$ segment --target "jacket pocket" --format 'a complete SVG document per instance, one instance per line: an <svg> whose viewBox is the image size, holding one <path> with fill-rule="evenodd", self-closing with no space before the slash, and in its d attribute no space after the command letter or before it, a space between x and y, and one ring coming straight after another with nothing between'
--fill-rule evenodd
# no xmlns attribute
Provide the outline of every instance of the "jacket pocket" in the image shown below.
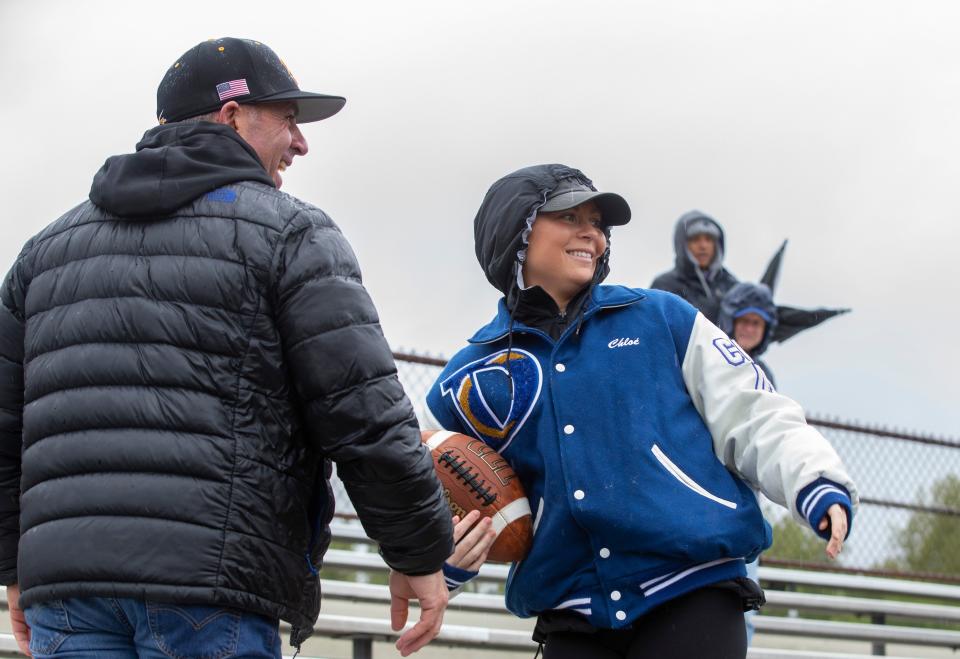
<svg viewBox="0 0 960 659"><path fill-rule="evenodd" d="M70 625L62 600L54 600L29 606L25 612L27 623L31 631L29 646L31 653L36 656L54 654L73 631Z"/></svg>
<svg viewBox="0 0 960 659"><path fill-rule="evenodd" d="M532 531L535 536L537 531L542 517L544 505L544 498L540 497L539 504L535 516L533 523L533 527Z"/></svg>
<svg viewBox="0 0 960 659"><path fill-rule="evenodd" d="M163 655L175 659L223 659L237 654L241 625L241 612L236 610L206 605L175 605L151 601L146 601L148 624L153 640Z"/></svg>
<svg viewBox="0 0 960 659"><path fill-rule="evenodd" d="M658 445L654 444L651 450L658 462L677 480L689 489L706 498L731 509L736 509L738 504L714 495L699 484L668 458Z"/></svg>

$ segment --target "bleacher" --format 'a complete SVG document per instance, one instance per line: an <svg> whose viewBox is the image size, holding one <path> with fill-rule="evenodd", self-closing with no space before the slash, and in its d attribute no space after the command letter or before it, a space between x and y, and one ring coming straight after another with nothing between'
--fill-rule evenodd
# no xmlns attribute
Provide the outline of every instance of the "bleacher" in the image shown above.
<svg viewBox="0 0 960 659"><path fill-rule="evenodd" d="M960 648L960 586L912 581L760 566L760 577L768 600L763 615L755 616L756 640L748 655L751 659L861 659L879 655L903 657L949 656ZM373 659L375 643L393 643L399 635L391 630L388 616L390 597L387 586L362 582L372 575L385 575L388 569L357 524L339 521L333 525L334 540L351 549L331 549L325 557L322 588L324 605L315 627L320 637L349 639L352 659ZM502 595L489 592L465 592L452 599L442 632L430 645L482 652L489 656L533 656L536 646L529 637L533 621L519 621L505 610ZM489 590L501 589L509 571L506 565L485 564L476 582ZM0 657L18 657L12 634L0 634ZM350 608L350 604L375 604L378 618L358 613ZM354 580L324 578L332 571L354 575ZM789 639L820 641L818 649L808 648ZM389 645L376 656L399 656ZM305 648L302 659L311 659L312 651ZM411 610L411 620L417 619L417 609ZM5 591L1 603L6 609Z"/></svg>
<svg viewBox="0 0 960 659"><path fill-rule="evenodd" d="M792 637L858 641L868 645L870 654L833 653L752 647L749 656L754 659L771 659L775 657L861 657L887 653L893 647L926 648L940 648L952 651L960 648L960 586L760 566L760 578L767 596L766 613L789 612L789 615L761 615L754 618L758 636ZM484 627L447 625L436 643L448 643L453 646L517 651L536 650L528 630L504 629L501 620L511 617L504 607L502 595L463 592L450 602L450 609L483 614ZM377 641L395 637L386 619L349 619L339 615L321 614L317 628L327 634L358 639L355 648ZM324 596L329 599L390 604L387 586L326 581L323 588ZM330 550L325 560L325 567L372 573L385 572L387 568L377 553L354 550ZM359 526L339 523L334 526L334 539L358 543L368 542ZM482 567L478 581L503 585L509 569L504 565L489 564ZM857 622L825 620L823 615L856 616ZM795 591L797 587L831 591L835 594L820 594ZM373 656L361 650L354 656L358 659Z"/></svg>

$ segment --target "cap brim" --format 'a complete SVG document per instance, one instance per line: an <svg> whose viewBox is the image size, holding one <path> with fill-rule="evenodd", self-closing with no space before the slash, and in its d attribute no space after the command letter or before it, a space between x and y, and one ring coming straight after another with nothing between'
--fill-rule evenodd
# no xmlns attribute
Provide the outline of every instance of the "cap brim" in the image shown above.
<svg viewBox="0 0 960 659"><path fill-rule="evenodd" d="M738 319L750 313L753 313L759 316L768 324L772 322L772 318L768 312L758 307L747 307L740 310L733 315L734 319Z"/></svg>
<svg viewBox="0 0 960 659"><path fill-rule="evenodd" d="M618 194L607 192L600 192L585 190L574 190L557 195L548 201L538 210L546 212L554 212L572 208L588 201L593 201L601 211L602 219L605 225L610 226L624 225L631 220L631 210L625 199Z"/></svg>
<svg viewBox="0 0 960 659"><path fill-rule="evenodd" d="M297 90L292 90L259 98L250 103L266 103L292 100L297 103L297 124L310 123L328 118L339 112L343 107L346 101L345 97L319 94Z"/></svg>

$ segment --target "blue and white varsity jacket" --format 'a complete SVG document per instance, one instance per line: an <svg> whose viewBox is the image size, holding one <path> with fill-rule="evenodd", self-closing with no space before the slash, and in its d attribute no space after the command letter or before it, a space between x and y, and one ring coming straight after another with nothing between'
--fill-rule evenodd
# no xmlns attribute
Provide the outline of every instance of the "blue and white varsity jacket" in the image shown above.
<svg viewBox="0 0 960 659"><path fill-rule="evenodd" d="M502 299L497 317L471 337L469 346L456 353L429 392L427 402L437 427L476 436L502 453L522 480L534 515L534 543L526 559L513 565L507 584L507 608L525 618L547 610L566 609L580 613L598 628L622 628L658 604L703 586L746 574L743 566L771 544L771 532L758 507L754 487L814 528L832 503L842 504L850 522L858 493L831 445L806 423L800 406L774 389L744 351L686 302L671 293L598 285L587 302L579 337L574 324L555 342L545 333L516 322L508 361L509 313Z"/></svg>

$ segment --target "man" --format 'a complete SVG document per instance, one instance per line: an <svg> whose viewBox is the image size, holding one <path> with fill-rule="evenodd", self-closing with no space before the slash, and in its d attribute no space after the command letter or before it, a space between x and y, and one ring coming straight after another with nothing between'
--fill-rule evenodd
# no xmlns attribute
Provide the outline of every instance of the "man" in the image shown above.
<svg viewBox="0 0 960 659"><path fill-rule="evenodd" d="M724 249L724 234L721 226L711 217L695 209L681 216L676 224L674 234L675 268L656 277L650 287L675 293L697 308L712 322L717 323L721 298L738 280L723 267Z"/></svg>
<svg viewBox="0 0 960 659"><path fill-rule="evenodd" d="M761 370L769 384L776 388L775 379L770 369L760 358L775 339L777 327L777 308L773 301L771 289L765 284L742 282L734 286L723 299L717 325L741 347Z"/></svg>
<svg viewBox="0 0 960 659"><path fill-rule="evenodd" d="M278 191L284 169L309 150L299 125L335 115L346 99L302 91L276 53L258 42L227 38L199 43L171 66L157 89L159 126L147 132L134 153L110 158L94 179L89 198L28 242L3 283L0 310L0 569L19 646L37 657L68 651L77 655L279 657L278 618L292 622L291 644L297 646L309 635L319 609L318 570L329 540L333 501L329 480L333 460L366 529L394 574L393 628L404 626L409 598L420 599L421 619L396 645L405 656L437 635L448 597L440 569L453 547L449 512L407 399L350 246L331 219L317 208Z"/></svg>

